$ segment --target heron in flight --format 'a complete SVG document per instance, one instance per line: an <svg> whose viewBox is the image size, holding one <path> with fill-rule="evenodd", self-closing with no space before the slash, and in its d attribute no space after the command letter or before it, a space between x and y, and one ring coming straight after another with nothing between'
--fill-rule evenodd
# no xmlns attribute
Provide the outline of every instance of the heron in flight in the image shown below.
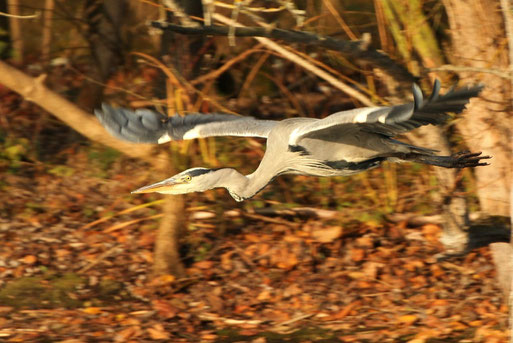
<svg viewBox="0 0 513 343"><path fill-rule="evenodd" d="M426 101L419 87L413 84L413 102L393 106L360 108L334 113L323 119L305 118L293 118L277 121L224 114L193 114L169 117L148 109L131 110L103 105L102 110L95 112L101 123L111 134L126 141L144 143L157 143L215 136L235 136L267 138L266 152L258 168L252 174L244 175L232 168L191 168L165 180L137 189L132 193L146 193L181 194L206 191L215 188L224 187L237 202L251 198L278 176L284 174L297 174L324 177L351 175L377 167L384 161L399 162L410 161L447 168L462 168L488 165L482 160L490 158L479 153L461 152L451 156L437 156L434 150L397 141L393 137L427 124L440 125L449 118L448 112L458 113L463 111L470 98L477 97L483 86L475 86L452 89L443 95L439 95L440 83L436 81L431 95Z"/></svg>

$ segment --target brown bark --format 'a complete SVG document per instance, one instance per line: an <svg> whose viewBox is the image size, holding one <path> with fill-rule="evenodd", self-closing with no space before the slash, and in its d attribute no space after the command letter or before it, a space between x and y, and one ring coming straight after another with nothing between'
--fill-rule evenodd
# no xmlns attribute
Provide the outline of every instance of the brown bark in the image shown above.
<svg viewBox="0 0 513 343"><path fill-rule="evenodd" d="M185 206L183 196L177 195L173 196L167 196L164 203L161 208L163 216L160 222L155 242L154 253L153 277L171 274L178 278L185 276L185 269L182 263L179 252L179 239L180 235L183 231L184 219L183 215ZM157 167L159 179L164 179L174 174L173 158L166 152L162 152L159 160L162 162Z"/></svg>
<svg viewBox="0 0 513 343"><path fill-rule="evenodd" d="M417 56L421 60L424 67L431 67L444 64L445 58L441 50L434 31L429 22L423 10L422 3L418 1L386 0L381 3L385 17L389 25L390 31L396 42L398 51L407 64L410 71L415 74L419 72L419 65L413 57L415 51ZM438 192L432 195L434 201L439 205L443 219L442 223L443 231L441 239L447 254L458 254L464 251L468 243L468 236L465 230L466 223L465 218L467 211L467 204L464 197L454 197L454 190L461 191L460 189L456 189L457 169L436 168L432 171L436 174L439 186ZM407 134L408 138L416 145L428 147L437 150L444 155L449 155L453 153L445 131L442 127L427 125ZM405 96L410 96L410 84L404 84L400 87L403 91L409 91ZM389 91L394 94L393 87L389 87Z"/></svg>
<svg viewBox="0 0 513 343"><path fill-rule="evenodd" d="M52 16L55 4L53 0L45 0L45 10L43 18L42 42L42 58L45 63L48 63L50 58L51 45L52 31L52 25L53 21Z"/></svg>
<svg viewBox="0 0 513 343"><path fill-rule="evenodd" d="M513 124L509 102L511 91L511 85L509 81L492 74L463 73L459 76L467 82L481 82L486 86L480 98L472 101L468 107L473 116L457 122L457 126L470 150L481 151L486 155L493 155L492 166L487 168L476 168L475 173L478 184L478 193L482 210L492 215L502 215L507 216L509 212L509 205L510 183L512 170L511 153L509 143L513 133L512 129ZM453 64L461 66L480 67L486 68L490 67L501 68L505 70L509 67L508 58L508 49L503 45L505 36L501 14L498 1L480 0L463 1L459 0L444 0L451 28L450 32L453 44L451 58Z"/></svg>
<svg viewBox="0 0 513 343"><path fill-rule="evenodd" d="M178 241L180 229L183 225L184 202L181 196L168 196L165 201L162 207L163 215L156 238L156 242L154 256L153 275L157 276L169 274L182 278L185 274L185 270L181 261L179 253L179 241Z"/></svg>
<svg viewBox="0 0 513 343"><path fill-rule="evenodd" d="M78 105L87 110L91 110L100 105L104 86L103 85L112 75L119 66L123 64L123 52L128 50L125 46L124 41L120 32L122 28L126 15L125 11L126 5L126 0L117 0L101 1L89 0L85 2L84 20L87 24L87 29L85 37L89 43L92 61L87 77L97 82L92 82L86 81L83 86L77 100Z"/></svg>
<svg viewBox="0 0 513 343"><path fill-rule="evenodd" d="M20 19L12 17L9 17L10 29L11 40L13 51L13 60L17 63L21 63L23 59L24 51L24 42L22 38ZM10 14L16 15L20 15L19 6L19 0L8 0L8 10Z"/></svg>
<svg viewBox="0 0 513 343"><path fill-rule="evenodd" d="M183 230L183 225L184 201L182 196L174 196L167 198L162 208L164 216L160 223L156 240L154 252L154 261L153 272L154 276L169 274L179 277L184 276L185 270L181 261L179 253L179 238L180 234ZM196 67L200 64L193 65L190 58L200 49L203 44L203 38L196 39L185 41L176 39L172 34L167 33L161 36L161 54L164 56L171 54L174 66L180 72L183 77L187 78L200 69ZM203 13L201 0L181 0L180 4L187 15L192 16L201 17ZM162 164L160 170L164 179L173 173L173 168L170 158L167 162ZM162 72L162 78L159 89L156 92L158 97L165 97L166 77ZM168 13L168 20L171 19Z"/></svg>
<svg viewBox="0 0 513 343"><path fill-rule="evenodd" d="M510 146L513 124L510 104L511 96L511 82L493 74L462 72L459 76L467 82L481 82L486 86L480 98L470 102L469 111L473 116L457 122L457 126L469 148L475 151L483 151L484 154L493 156L492 165L488 167L475 169L477 188L481 209L489 215L509 215L512 169L512 154ZM508 48L506 44L503 19L498 1L482 0L443 0L449 20L452 42L451 63L460 66L507 69L512 61L508 61ZM498 273L499 284L505 292L509 293L512 266L511 261L511 247L505 243L493 243L491 247Z"/></svg>

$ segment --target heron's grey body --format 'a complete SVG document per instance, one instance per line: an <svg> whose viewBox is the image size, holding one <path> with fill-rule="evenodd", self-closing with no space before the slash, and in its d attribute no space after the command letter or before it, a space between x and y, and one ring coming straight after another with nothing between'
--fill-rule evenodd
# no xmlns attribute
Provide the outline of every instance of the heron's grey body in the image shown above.
<svg viewBox="0 0 513 343"><path fill-rule="evenodd" d="M424 102L420 88L413 86L414 102L388 107L368 107L335 113L323 119L305 118L293 118L280 121L258 120L251 117L244 117L222 114L176 116L168 118L157 112L146 110L131 111L124 109L117 109L104 105L103 110L96 113L102 124L114 135L122 139L134 142L161 143L176 140L213 136L250 136L267 138L266 152L259 166L252 174L245 176L233 169L227 168L217 169L193 168L158 183L142 188L134 192L159 192L167 194L178 194L206 190L224 186L237 201L250 198L261 190L275 177L284 174L299 174L317 176L343 176L353 174L379 166L385 160L396 162L413 161L445 167L456 168L487 165L480 160L489 157L468 153L452 156L436 156L433 150L406 144L392 138L397 135L427 124L439 125L448 119L448 112L460 113L471 98L477 96L482 86L466 87L439 95L440 84L436 82L431 97Z"/></svg>

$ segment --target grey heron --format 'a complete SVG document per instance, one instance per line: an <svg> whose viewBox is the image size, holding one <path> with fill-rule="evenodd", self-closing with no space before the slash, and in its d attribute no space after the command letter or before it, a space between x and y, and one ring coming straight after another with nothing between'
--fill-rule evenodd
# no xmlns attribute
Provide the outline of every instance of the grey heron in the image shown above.
<svg viewBox="0 0 513 343"><path fill-rule="evenodd" d="M351 175L379 166L383 161L402 162L409 161L449 168L474 167L488 165L482 160L490 158L479 153L462 152L451 156L437 156L435 150L411 145L392 138L426 124L440 125L449 118L448 112L460 113L464 109L470 98L477 97L483 86L475 86L452 89L443 95L439 95L440 83L436 80L431 96L425 100L419 86L413 85L413 102L393 106L360 108L334 113L323 119L305 118L292 118L279 121L265 120L225 114L195 114L167 117L160 113L146 109L131 110L103 105L102 111L94 111L103 126L112 134L121 139L133 142L156 143L214 136L239 136L267 138L266 152L258 168L252 174L244 175L232 168L192 168L159 182L137 189L132 193L147 193L180 194L205 191L223 186L237 202L253 197L277 176L284 174L298 174L322 177Z"/></svg>

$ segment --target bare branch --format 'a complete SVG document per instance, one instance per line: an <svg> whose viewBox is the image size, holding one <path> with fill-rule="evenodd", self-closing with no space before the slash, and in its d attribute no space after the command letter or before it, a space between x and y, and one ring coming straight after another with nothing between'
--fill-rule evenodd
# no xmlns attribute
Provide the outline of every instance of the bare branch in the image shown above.
<svg viewBox="0 0 513 343"><path fill-rule="evenodd" d="M367 42L359 41L346 41L302 31L277 29L278 28L244 27L236 27L233 33L235 37L262 37L278 39L291 43L300 43L308 45L319 46L331 50L337 51L345 55L355 59L364 64L371 64L378 67L395 79L407 83L415 82L416 78L402 66L393 60L386 54L382 52L368 47ZM228 36L230 29L228 26L210 26L188 27L162 22L152 21L151 26L159 29L166 30L189 35L207 35Z"/></svg>
<svg viewBox="0 0 513 343"><path fill-rule="evenodd" d="M275 51L282 56L303 67L304 69L309 71L328 82L335 87L352 97L358 100L363 104L367 106L374 106L374 103L366 96L349 85L345 84L329 73L311 63L302 57L290 47L285 47L265 37L252 37L270 49ZM217 20L225 24L232 26L239 25L236 27L242 27L241 25L226 17L219 14L214 14L213 17Z"/></svg>
<svg viewBox="0 0 513 343"><path fill-rule="evenodd" d="M25 99L33 102L58 118L83 135L94 141L104 144L120 151L131 157L140 158L148 162L152 162L152 154L153 148L149 145L133 144L120 141L109 134L93 116L85 112L72 103L62 97L44 86L44 74L36 78L31 77L1 61L0 62L0 83L23 96Z"/></svg>
<svg viewBox="0 0 513 343"><path fill-rule="evenodd" d="M176 17L178 17L182 25L186 25L188 27L197 27L200 25L196 22L192 21L182 8L173 0L164 0L163 2L165 6L169 8L174 13Z"/></svg>
<svg viewBox="0 0 513 343"><path fill-rule="evenodd" d="M37 11L33 14L31 15L19 15L2 12L0 12L0 16L1 16L18 19L35 19L39 17L41 12Z"/></svg>

